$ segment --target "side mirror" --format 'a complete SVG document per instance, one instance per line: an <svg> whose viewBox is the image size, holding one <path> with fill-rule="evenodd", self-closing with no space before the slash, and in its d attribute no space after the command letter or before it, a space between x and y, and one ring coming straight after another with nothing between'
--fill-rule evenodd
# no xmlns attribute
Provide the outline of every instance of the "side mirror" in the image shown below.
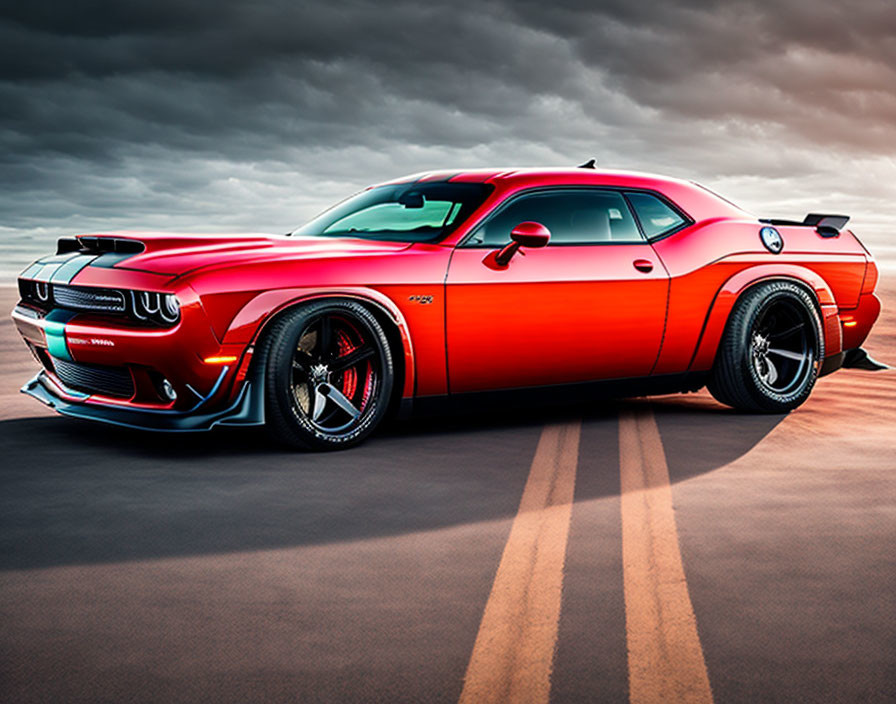
<svg viewBox="0 0 896 704"><path fill-rule="evenodd" d="M518 224L510 233L511 241L495 255L495 262L501 266L506 266L520 247L537 248L545 247L549 242L551 235L549 229L540 223L529 221Z"/></svg>

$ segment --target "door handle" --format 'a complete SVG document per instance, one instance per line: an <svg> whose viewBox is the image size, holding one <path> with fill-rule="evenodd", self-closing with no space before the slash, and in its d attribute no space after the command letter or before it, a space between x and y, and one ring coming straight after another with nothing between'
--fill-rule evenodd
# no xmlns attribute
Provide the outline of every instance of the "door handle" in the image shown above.
<svg viewBox="0 0 896 704"><path fill-rule="evenodd" d="M647 273L652 271L654 267L653 263L649 260L645 259L637 259L633 261L633 265L637 270L642 272Z"/></svg>

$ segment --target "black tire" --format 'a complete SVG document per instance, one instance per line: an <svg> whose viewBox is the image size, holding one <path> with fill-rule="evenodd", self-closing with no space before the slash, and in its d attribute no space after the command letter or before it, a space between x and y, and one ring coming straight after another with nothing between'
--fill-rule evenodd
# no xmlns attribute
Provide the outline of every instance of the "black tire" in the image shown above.
<svg viewBox="0 0 896 704"><path fill-rule="evenodd" d="M378 321L364 306L350 300L333 300L312 303L292 310L273 322L260 343L258 361L265 388L265 426L274 439L296 448L314 450L331 450L348 448L361 442L379 425L388 409L394 382L392 355L386 335Z"/></svg>
<svg viewBox="0 0 896 704"><path fill-rule="evenodd" d="M824 340L820 318L813 297L802 287L786 281L776 281L759 285L745 293L736 303L726 326L707 385L714 398L722 403L747 412L786 413L802 404L808 397L815 383L824 355Z"/></svg>

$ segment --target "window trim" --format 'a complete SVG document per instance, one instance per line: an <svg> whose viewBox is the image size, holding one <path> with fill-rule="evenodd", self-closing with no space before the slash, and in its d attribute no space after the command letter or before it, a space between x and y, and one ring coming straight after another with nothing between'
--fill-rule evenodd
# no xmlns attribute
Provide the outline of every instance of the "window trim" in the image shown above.
<svg viewBox="0 0 896 704"><path fill-rule="evenodd" d="M642 238L640 241L551 242L548 243L547 247L616 246L625 246L649 244L674 234L696 223L692 218L662 193L651 189L614 186L594 186L586 184L571 184L565 185L538 186L517 191L503 200L471 226L469 230L455 246L456 248L473 249L499 249L504 245L478 244L467 243L482 225L520 198L537 194L572 190L613 192L621 196L629 211ZM651 238L647 237L636 211L626 196L626 192L639 193L655 196L667 205L684 220L680 226Z"/></svg>

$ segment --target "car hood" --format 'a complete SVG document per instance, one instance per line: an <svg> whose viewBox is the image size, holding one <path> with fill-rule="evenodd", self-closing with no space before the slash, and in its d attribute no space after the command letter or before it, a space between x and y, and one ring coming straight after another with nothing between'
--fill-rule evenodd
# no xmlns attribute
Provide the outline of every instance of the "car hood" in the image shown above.
<svg viewBox="0 0 896 704"><path fill-rule="evenodd" d="M81 249L87 253L108 254L116 259L115 267L173 276L178 276L210 266L231 266L249 262L331 258L388 254L406 249L410 244L399 242L375 241L352 238L306 237L260 234L177 234L150 232L116 232L77 236Z"/></svg>

